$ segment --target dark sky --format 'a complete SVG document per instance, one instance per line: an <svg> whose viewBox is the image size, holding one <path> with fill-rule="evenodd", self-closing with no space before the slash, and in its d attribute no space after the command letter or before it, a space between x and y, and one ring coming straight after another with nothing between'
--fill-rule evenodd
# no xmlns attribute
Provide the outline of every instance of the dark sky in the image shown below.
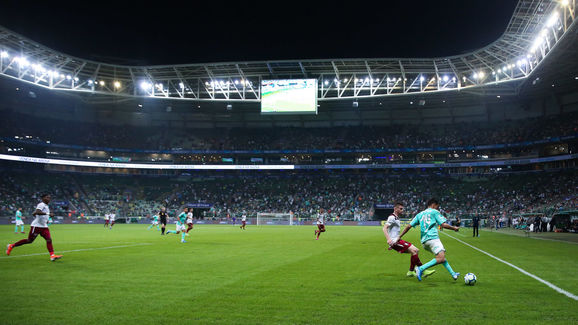
<svg viewBox="0 0 578 325"><path fill-rule="evenodd" d="M190 1L184 2L152 1L129 2L120 0L110 3L102 1L79 1L68 3L64 1L25 1L1 0L0 5L0 24L37 42L71 55L113 63L138 64L166 64L266 60L301 59L404 57L433 57L457 54L486 45L499 37L505 29L518 0L455 0L353 1L341 2L314 1Z"/></svg>

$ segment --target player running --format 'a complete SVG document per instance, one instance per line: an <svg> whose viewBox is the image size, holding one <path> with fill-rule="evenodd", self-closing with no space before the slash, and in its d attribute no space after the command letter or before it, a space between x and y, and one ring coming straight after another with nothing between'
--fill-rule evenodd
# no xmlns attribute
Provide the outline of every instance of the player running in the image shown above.
<svg viewBox="0 0 578 325"><path fill-rule="evenodd" d="M178 216L178 218L175 223L176 225L176 231L172 231L170 230L166 232L167 234L172 233L177 234L181 233L181 241L182 243L186 243L185 238L186 233L185 232L185 227L184 225L186 221L187 217L188 208L185 208L182 213Z"/></svg>
<svg viewBox="0 0 578 325"><path fill-rule="evenodd" d="M24 230L24 224L22 214L22 208L18 208L18 209L15 214L15 233L18 233L18 228L20 225L21 229L21 233L25 233Z"/></svg>
<svg viewBox="0 0 578 325"><path fill-rule="evenodd" d="M438 225L444 228L459 231L459 227L452 226L446 223L447 219L439 212L439 203L437 199L433 198L427 202L428 208L425 210L417 214L405 228L397 240L399 240L413 227L420 225L421 235L421 242L423 247L434 254L436 257L424 265L415 267L416 276L420 282L421 281L423 272L429 268L438 264L443 264L455 281L459 277L460 273L454 272L449 263L445 257L445 249L439 238L437 227Z"/></svg>
<svg viewBox="0 0 578 325"><path fill-rule="evenodd" d="M193 215L192 208L189 208L188 211L186 220L187 228L185 232L186 236L189 236L189 231L193 229L194 226L193 221Z"/></svg>
<svg viewBox="0 0 578 325"><path fill-rule="evenodd" d="M384 225L383 230L385 236L390 250L392 249L402 254L407 253L411 253L410 262L410 268L406 275L410 277L415 275L414 267L422 265L418 255L419 249L409 242L402 240L398 240L400 229L400 222L399 217L403 215L404 211L404 205L398 201L394 206L394 211L388 218ZM434 270L424 270L424 276L428 276L436 272Z"/></svg>
<svg viewBox="0 0 578 325"><path fill-rule="evenodd" d="M316 240L319 240L319 237L321 233L326 231L324 221L325 223L325 217L324 210L320 208L320 212L318 214L316 223L318 229L315 230Z"/></svg>
<svg viewBox="0 0 578 325"><path fill-rule="evenodd" d="M105 223L104 224L104 228L108 228L106 227L109 226L109 214L105 214L104 219Z"/></svg>
<svg viewBox="0 0 578 325"><path fill-rule="evenodd" d="M240 227L240 229L245 230L246 230L246 220L247 216L245 211L243 211L241 219L241 223L242 223Z"/></svg>
<svg viewBox="0 0 578 325"><path fill-rule="evenodd" d="M109 230L111 230L115 223L116 214L115 213L111 213L109 216L110 222Z"/></svg>
<svg viewBox="0 0 578 325"><path fill-rule="evenodd" d="M47 249L50 255L50 260L53 261L62 258L62 255L56 255L55 256L50 233L47 223L48 219L53 215L50 211L48 204L52 197L48 194L42 194L41 197L42 201L37 205L33 215L35 218L32 222L28 237L27 239L23 239L13 244L8 244L7 247L6 254L9 255L14 247L32 243L38 235L42 236L46 241Z"/></svg>
<svg viewBox="0 0 578 325"><path fill-rule="evenodd" d="M156 226L158 231L159 229L160 231L159 223L158 219L159 219L158 215L153 215L152 219L152 223L151 224L148 228L149 231L152 227Z"/></svg>

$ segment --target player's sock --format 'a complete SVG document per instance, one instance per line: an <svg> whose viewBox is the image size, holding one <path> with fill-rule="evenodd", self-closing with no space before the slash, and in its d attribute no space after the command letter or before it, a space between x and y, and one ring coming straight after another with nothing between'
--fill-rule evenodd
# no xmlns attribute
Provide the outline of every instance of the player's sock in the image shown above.
<svg viewBox="0 0 578 325"><path fill-rule="evenodd" d="M446 261L442 263L444 267L448 270L449 273L453 276L455 273L447 260Z"/></svg>
<svg viewBox="0 0 578 325"><path fill-rule="evenodd" d="M176 231L173 231L170 230L166 231L166 235L167 234L173 233L176 234Z"/></svg>
<svg viewBox="0 0 578 325"><path fill-rule="evenodd" d="M18 226L15 226L15 233L19 232L18 231Z"/></svg>
<svg viewBox="0 0 578 325"><path fill-rule="evenodd" d="M162 233L160 234L164 235L165 233L165 229L163 226L162 231Z"/></svg>
<svg viewBox="0 0 578 325"><path fill-rule="evenodd" d="M24 227L22 224L21 228L21 232L24 233Z"/></svg>
<svg viewBox="0 0 578 325"><path fill-rule="evenodd" d="M49 243L48 241L46 242L47 248L48 252L49 250L50 255L54 255L54 250L51 240Z"/></svg>
<svg viewBox="0 0 578 325"><path fill-rule="evenodd" d="M410 260L410 271L413 271L416 265L417 266L421 266L422 264L417 254L415 255L411 255Z"/></svg>
<svg viewBox="0 0 578 325"><path fill-rule="evenodd" d="M181 241L184 241L185 239L185 237L186 233L184 232L182 232L181 235Z"/></svg>
<svg viewBox="0 0 578 325"><path fill-rule="evenodd" d="M437 260L434 258L425 264L421 266L418 267L423 271L431 267L436 265L437 264Z"/></svg>

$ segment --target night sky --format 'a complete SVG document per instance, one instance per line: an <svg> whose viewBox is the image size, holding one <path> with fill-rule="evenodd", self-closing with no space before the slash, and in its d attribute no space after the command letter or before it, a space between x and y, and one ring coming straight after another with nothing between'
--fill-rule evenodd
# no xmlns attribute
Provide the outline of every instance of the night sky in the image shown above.
<svg viewBox="0 0 578 325"><path fill-rule="evenodd" d="M144 65L266 60L350 58L409 57L434 57L458 54L484 46L498 38L504 32L518 0L416 1L400 1L384 0L373 3L369 1L272 1L260 3L255 1L190 1L172 4L167 1L106 3L102 1L78 1L69 3L50 1L40 2L3 0L0 4L0 25L56 50L79 57L113 63Z"/></svg>

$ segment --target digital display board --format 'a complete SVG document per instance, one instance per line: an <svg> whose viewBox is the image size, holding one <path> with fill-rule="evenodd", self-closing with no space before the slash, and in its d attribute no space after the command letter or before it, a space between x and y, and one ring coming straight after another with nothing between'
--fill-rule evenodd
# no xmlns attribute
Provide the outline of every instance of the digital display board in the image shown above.
<svg viewBox="0 0 578 325"><path fill-rule="evenodd" d="M284 80L263 80L261 86L261 114L317 114L317 97L318 83L317 79L286 79Z"/></svg>

